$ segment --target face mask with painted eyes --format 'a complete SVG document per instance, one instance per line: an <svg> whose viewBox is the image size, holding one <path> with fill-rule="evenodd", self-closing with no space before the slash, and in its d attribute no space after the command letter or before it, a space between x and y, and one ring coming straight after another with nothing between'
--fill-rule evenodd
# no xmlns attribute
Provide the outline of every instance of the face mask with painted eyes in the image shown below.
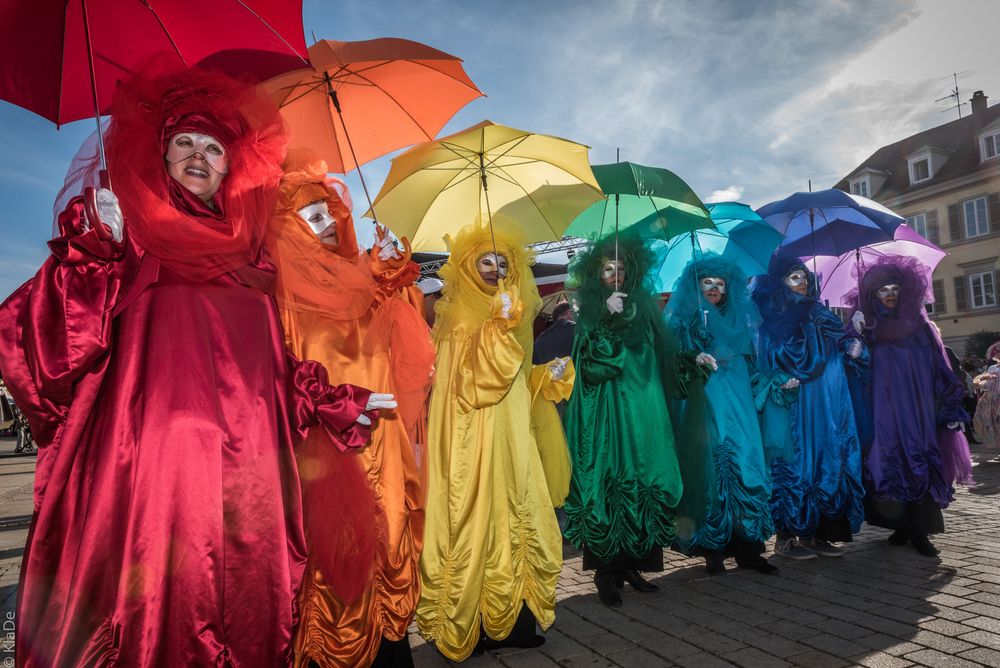
<svg viewBox="0 0 1000 668"><path fill-rule="evenodd" d="M884 306L891 308L897 305L901 285L897 284L888 284L879 288L876 293L878 299L882 302Z"/></svg>
<svg viewBox="0 0 1000 668"><path fill-rule="evenodd" d="M190 132L182 132L171 137L168 143L165 158L168 163L173 164L185 162L199 154L212 170L221 175L226 175L229 171L229 157L222 142L209 135Z"/></svg>
<svg viewBox="0 0 1000 668"><path fill-rule="evenodd" d="M496 286L500 278L506 278L508 271L508 263L507 259L504 255L490 252L480 255L477 260L476 268L484 282L490 286Z"/></svg>
<svg viewBox="0 0 1000 668"><path fill-rule="evenodd" d="M808 273L803 269L795 269L790 272L784 277L783 281L785 285L798 294L805 295L808 293L808 284L809 280Z"/></svg>
<svg viewBox="0 0 1000 668"><path fill-rule="evenodd" d="M624 284L625 276L624 262L607 259L602 265L601 272L601 279L605 286L615 289L619 288Z"/></svg>
<svg viewBox="0 0 1000 668"><path fill-rule="evenodd" d="M711 304L716 305L722 300L726 292L726 280L720 277L710 276L705 276L699 282L699 287L705 299Z"/></svg>
<svg viewBox="0 0 1000 668"><path fill-rule="evenodd" d="M313 232L323 244L337 245L337 230L336 225L325 200L319 200L299 209L297 213L309 226Z"/></svg>

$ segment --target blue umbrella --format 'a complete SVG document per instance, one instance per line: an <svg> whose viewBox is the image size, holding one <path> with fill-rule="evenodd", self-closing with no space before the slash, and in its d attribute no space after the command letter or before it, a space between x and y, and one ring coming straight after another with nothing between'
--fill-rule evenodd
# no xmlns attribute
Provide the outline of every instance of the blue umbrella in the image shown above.
<svg viewBox="0 0 1000 668"><path fill-rule="evenodd" d="M665 255L656 282L657 290L661 292L672 291L687 264L702 252L711 251L731 261L742 269L749 277L766 273L769 259L782 240L783 235L766 222L747 205L733 202L707 204L708 211L717 229L701 229L676 236L667 241L654 242L654 250Z"/></svg>
<svg viewBox="0 0 1000 668"><path fill-rule="evenodd" d="M760 207L756 213L786 236L781 245L783 251L800 256L833 255L839 256L863 246L892 240L897 227L905 222L903 218L875 201L837 189L830 189L814 192L798 192L784 199Z"/></svg>

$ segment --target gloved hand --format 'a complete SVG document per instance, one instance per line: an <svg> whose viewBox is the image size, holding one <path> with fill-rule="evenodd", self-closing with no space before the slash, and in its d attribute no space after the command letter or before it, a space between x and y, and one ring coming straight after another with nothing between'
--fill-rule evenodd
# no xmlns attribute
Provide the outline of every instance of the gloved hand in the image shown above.
<svg viewBox="0 0 1000 668"><path fill-rule="evenodd" d="M398 407L393 394L388 394L372 393L369 397L366 406L364 410L367 411L379 409L392 409ZM370 426L372 423L370 418L363 413L357 418L356 422L365 426Z"/></svg>
<svg viewBox="0 0 1000 668"><path fill-rule="evenodd" d="M402 257L399 253L394 241L388 233L387 229L380 226L377 230L377 238L378 258L383 261L391 259L399 259Z"/></svg>
<svg viewBox="0 0 1000 668"><path fill-rule="evenodd" d="M965 427L964 423L958 422L950 422L945 426L951 431L958 431L965 432Z"/></svg>
<svg viewBox="0 0 1000 668"><path fill-rule="evenodd" d="M716 372L718 369L718 364L715 358L710 354L702 352L696 356L695 361L697 365L702 366L706 365L710 367Z"/></svg>
<svg viewBox="0 0 1000 668"><path fill-rule="evenodd" d="M501 303L501 311L500 313L503 318L507 320L511 319L513 303L510 293L504 291L499 294L499 298Z"/></svg>
<svg viewBox="0 0 1000 668"><path fill-rule="evenodd" d="M553 381L559 381L564 377L569 361L570 357L561 357L553 360L548 363L547 366L549 370Z"/></svg>
<svg viewBox="0 0 1000 668"><path fill-rule="evenodd" d="M789 390L796 388L800 386L800 381L796 378L791 378L785 383L780 387L783 389Z"/></svg>
<svg viewBox="0 0 1000 668"><path fill-rule="evenodd" d="M99 188L96 193L96 202L97 214L100 220L91 222L86 215L86 208L84 209L83 224L84 232L89 231L93 223L106 225L110 229L114 242L121 242L123 237L124 219L117 197L111 190L104 188Z"/></svg>
<svg viewBox="0 0 1000 668"><path fill-rule="evenodd" d="M865 325L865 317L863 311L855 311L851 319L852 324L855 330L860 333Z"/></svg>
<svg viewBox="0 0 1000 668"><path fill-rule="evenodd" d="M853 339L848 346L847 351L848 356L853 359L857 359L861 354L863 349L861 341L857 339Z"/></svg>
<svg viewBox="0 0 1000 668"><path fill-rule="evenodd" d="M623 298L627 297L627 293L613 292L611 296L605 301L609 312L618 314L622 313L624 309Z"/></svg>

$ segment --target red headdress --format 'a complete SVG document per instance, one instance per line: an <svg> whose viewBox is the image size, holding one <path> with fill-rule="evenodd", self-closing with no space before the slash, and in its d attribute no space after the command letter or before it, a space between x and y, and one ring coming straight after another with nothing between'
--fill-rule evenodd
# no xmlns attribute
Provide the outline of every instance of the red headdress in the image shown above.
<svg viewBox="0 0 1000 668"><path fill-rule="evenodd" d="M129 234L139 245L170 268L195 281L208 280L255 260L274 206L288 134L274 104L257 89L217 73L194 68L186 69L156 58L117 91L112 108L113 119L107 136L108 162L113 189L119 198ZM230 166L211 208L172 179L166 171L164 156L169 137L184 130L212 135L223 143L230 159Z"/></svg>

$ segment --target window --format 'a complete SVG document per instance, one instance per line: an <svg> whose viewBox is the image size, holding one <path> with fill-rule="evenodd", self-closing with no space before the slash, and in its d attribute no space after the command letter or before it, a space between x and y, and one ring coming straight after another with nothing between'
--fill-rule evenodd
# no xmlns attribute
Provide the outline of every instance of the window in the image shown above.
<svg viewBox="0 0 1000 668"><path fill-rule="evenodd" d="M997 304L994 280L994 273L992 271L974 274L969 275L969 283L971 295L971 308L981 308L993 306Z"/></svg>
<svg viewBox="0 0 1000 668"><path fill-rule="evenodd" d="M983 161L1000 157L1000 130L986 135L982 137L981 150L982 159Z"/></svg>
<svg viewBox="0 0 1000 668"><path fill-rule="evenodd" d="M910 177L911 183L917 183L929 179L930 175L929 158L924 158L910 163Z"/></svg>
<svg viewBox="0 0 1000 668"><path fill-rule="evenodd" d="M862 180L855 181L851 183L851 190L852 194L864 197L869 197L868 179L860 179Z"/></svg>
<svg viewBox="0 0 1000 668"><path fill-rule="evenodd" d="M986 197L981 197L971 200L963 202L965 231L965 237L970 238L984 235L988 233L990 226L987 214L987 201Z"/></svg>
<svg viewBox="0 0 1000 668"><path fill-rule="evenodd" d="M926 214L922 213L909 216L906 219L907 225L923 237L927 238Z"/></svg>

